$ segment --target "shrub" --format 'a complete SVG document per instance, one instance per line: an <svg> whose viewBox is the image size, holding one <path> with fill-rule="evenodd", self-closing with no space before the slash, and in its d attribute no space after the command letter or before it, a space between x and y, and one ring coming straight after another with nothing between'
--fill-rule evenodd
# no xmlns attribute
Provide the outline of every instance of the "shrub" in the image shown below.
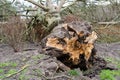
<svg viewBox="0 0 120 80"><path fill-rule="evenodd" d="M24 37L25 29L26 29L25 26L25 22L21 19L19 18L21 17L15 16L17 17L13 17L9 18L9 19L6 23L2 24L1 25L1 34L3 42L4 42L8 44L13 48L15 52L19 51L20 45L24 40L25 36Z"/></svg>

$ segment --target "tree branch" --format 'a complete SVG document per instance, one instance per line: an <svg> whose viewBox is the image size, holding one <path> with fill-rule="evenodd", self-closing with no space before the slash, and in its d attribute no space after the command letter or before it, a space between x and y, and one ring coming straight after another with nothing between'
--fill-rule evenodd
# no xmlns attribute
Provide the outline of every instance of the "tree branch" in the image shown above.
<svg viewBox="0 0 120 80"><path fill-rule="evenodd" d="M66 8L61 9L61 11L63 11L69 7L73 5L78 1L76 0L74 0L72 3L65 7Z"/></svg>
<svg viewBox="0 0 120 80"><path fill-rule="evenodd" d="M46 0L46 6L50 8L51 10L52 4L52 0Z"/></svg>
<svg viewBox="0 0 120 80"><path fill-rule="evenodd" d="M37 11L37 9L36 9L30 8L32 9L28 9L16 11L18 13L30 11Z"/></svg>
<svg viewBox="0 0 120 80"><path fill-rule="evenodd" d="M61 0L60 5L59 3L57 11L60 12L60 11L62 7L65 3L66 0Z"/></svg>
<svg viewBox="0 0 120 80"><path fill-rule="evenodd" d="M11 1L13 2L5 2L1 1L2 5L1 3L0 7L2 7L9 4L13 4L15 0Z"/></svg>
<svg viewBox="0 0 120 80"><path fill-rule="evenodd" d="M48 12L49 10L50 9L46 7L40 3L39 5L37 2L36 2L32 0L24 0L27 1L41 8L45 11Z"/></svg>

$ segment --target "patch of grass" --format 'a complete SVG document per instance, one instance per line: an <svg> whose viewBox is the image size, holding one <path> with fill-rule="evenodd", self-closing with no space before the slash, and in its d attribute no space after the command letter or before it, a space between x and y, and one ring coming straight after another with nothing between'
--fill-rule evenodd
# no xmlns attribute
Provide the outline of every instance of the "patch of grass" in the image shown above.
<svg viewBox="0 0 120 80"><path fill-rule="evenodd" d="M115 65L117 65L118 69L119 70L102 70L100 74L100 79L103 80L117 80L115 78L116 76L120 76L120 61L110 57L109 58L105 58L105 60L114 64Z"/></svg>
<svg viewBox="0 0 120 80"><path fill-rule="evenodd" d="M2 69L0 69L0 73L3 73L5 71Z"/></svg>
<svg viewBox="0 0 120 80"><path fill-rule="evenodd" d="M41 54L37 54L39 55L32 56L32 59L39 60L37 59L41 59L45 57L45 55Z"/></svg>
<svg viewBox="0 0 120 80"><path fill-rule="evenodd" d="M16 73L16 70L14 69L10 69L7 73L7 74L11 74Z"/></svg>
<svg viewBox="0 0 120 80"><path fill-rule="evenodd" d="M119 24L117 25L110 25L105 28L106 25L93 24L93 29L98 33L98 37L97 42L100 43L108 43L119 42L120 40L120 29Z"/></svg>
<svg viewBox="0 0 120 80"><path fill-rule="evenodd" d="M18 64L14 62L13 61L10 65L13 67L17 67Z"/></svg>
<svg viewBox="0 0 120 80"><path fill-rule="evenodd" d="M0 63L0 68L3 67L9 66L9 63L7 62L3 63Z"/></svg>
<svg viewBox="0 0 120 80"><path fill-rule="evenodd" d="M109 58L105 58L105 60L114 64L117 65L117 66L120 70L120 60L118 60L114 58L108 57Z"/></svg>
<svg viewBox="0 0 120 80"><path fill-rule="evenodd" d="M1 69L2 71L2 73L0 75L0 79L3 79L8 76L17 72L17 70L13 69L11 69L6 72L5 71Z"/></svg>
<svg viewBox="0 0 120 80"><path fill-rule="evenodd" d="M76 70L71 70L67 72L69 73L68 74L72 76L79 76L80 73Z"/></svg>
<svg viewBox="0 0 120 80"><path fill-rule="evenodd" d="M3 70L4 70L3 72L1 68L1 72L2 72L0 75L0 80L4 79L5 80L11 78L9 77L13 77L17 74L20 76L16 79L18 80L28 80L28 77L25 75L26 71L26 67L27 69L28 65L23 65L25 66L21 67L21 69L17 70L16 68L12 67L4 68L3 66ZM15 65L14 64L14 66L15 66ZM20 79L18 79L18 78L19 78Z"/></svg>
<svg viewBox="0 0 120 80"><path fill-rule="evenodd" d="M18 64L14 62L3 62L1 63L0 64L0 79L3 79L8 76L17 72L17 70L16 69L12 69L18 66Z"/></svg>
<svg viewBox="0 0 120 80"><path fill-rule="evenodd" d="M8 76L17 72L15 69L11 69L7 72L6 76Z"/></svg>
<svg viewBox="0 0 120 80"><path fill-rule="evenodd" d="M120 70L118 71L112 70L114 71L108 70L102 70L100 74L100 80L116 80L115 77L116 76L120 76Z"/></svg>
<svg viewBox="0 0 120 80"><path fill-rule="evenodd" d="M1 77L0 75L0 79L2 80L5 76L3 74Z"/></svg>
<svg viewBox="0 0 120 80"><path fill-rule="evenodd" d="M2 62L4 63L0 63L0 68L9 66L14 67L16 67L18 64L14 62Z"/></svg>
<svg viewBox="0 0 120 80"><path fill-rule="evenodd" d="M28 76L27 77L25 73L29 70L27 69L26 69L22 71L19 77L19 80L28 80L29 77Z"/></svg>

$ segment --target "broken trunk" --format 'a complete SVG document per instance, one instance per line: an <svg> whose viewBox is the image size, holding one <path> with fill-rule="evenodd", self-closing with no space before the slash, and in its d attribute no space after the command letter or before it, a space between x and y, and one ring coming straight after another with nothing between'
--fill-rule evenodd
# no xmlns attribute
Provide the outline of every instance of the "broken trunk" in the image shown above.
<svg viewBox="0 0 120 80"><path fill-rule="evenodd" d="M47 54L51 55L55 57L62 62L67 66L71 68L75 68L79 67L80 69L85 70L91 67L92 67L94 58L95 58L96 50L94 46L94 43L97 38L97 36L96 32L91 30L91 26L88 22L72 21L74 22L63 24L61 24L54 28L51 34L46 37L47 38L44 38L42 42L44 43L43 45L47 53Z"/></svg>

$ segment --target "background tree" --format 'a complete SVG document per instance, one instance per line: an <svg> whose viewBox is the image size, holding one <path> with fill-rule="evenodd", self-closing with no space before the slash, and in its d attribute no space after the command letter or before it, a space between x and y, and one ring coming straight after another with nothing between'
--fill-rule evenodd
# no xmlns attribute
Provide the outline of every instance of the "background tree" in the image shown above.
<svg viewBox="0 0 120 80"><path fill-rule="evenodd" d="M7 20L9 16L17 14L16 13L16 8L11 4L16 0L14 0L11 2L7 0L0 0L0 21L6 21Z"/></svg>

